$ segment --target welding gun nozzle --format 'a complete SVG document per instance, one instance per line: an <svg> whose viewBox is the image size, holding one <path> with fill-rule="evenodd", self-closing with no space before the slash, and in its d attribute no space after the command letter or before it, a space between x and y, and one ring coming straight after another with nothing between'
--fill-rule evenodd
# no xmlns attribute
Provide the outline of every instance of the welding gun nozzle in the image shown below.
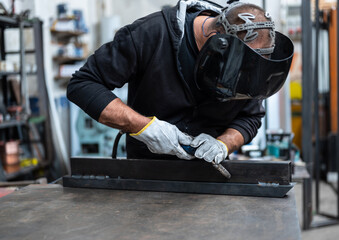
<svg viewBox="0 0 339 240"><path fill-rule="evenodd" d="M218 164L212 163L213 167L214 167L224 176L228 179L232 178L231 177L231 174L225 169L227 168L225 168L220 164Z"/></svg>

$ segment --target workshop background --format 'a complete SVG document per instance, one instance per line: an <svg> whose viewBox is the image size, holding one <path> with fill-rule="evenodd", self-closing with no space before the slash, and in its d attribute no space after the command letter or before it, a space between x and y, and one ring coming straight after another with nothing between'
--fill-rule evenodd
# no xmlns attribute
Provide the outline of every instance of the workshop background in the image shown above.
<svg viewBox="0 0 339 240"><path fill-rule="evenodd" d="M113 144L118 131L102 125L93 120L66 98L66 86L72 74L83 65L89 55L104 43L112 40L116 31L121 27L148 14L176 4L176 0L17 0L0 0L0 176L2 191L15 191L8 183L23 182L25 184L46 182L50 183L70 172L69 156L111 156ZM294 43L295 49L294 57L289 77L284 87L275 95L264 102L268 113L256 138L249 144L230 156L231 159L279 159L283 161L291 160L295 167L297 200L300 225L304 239L336 239L339 233L338 192L338 140L337 59L337 0L270 0L254 0L248 1L264 7L271 15L276 23L277 30L289 36ZM124 101L127 100L127 86L113 91ZM123 138L118 145L118 157L125 157L125 148ZM226 0L215 0L215 2L225 6Z"/></svg>

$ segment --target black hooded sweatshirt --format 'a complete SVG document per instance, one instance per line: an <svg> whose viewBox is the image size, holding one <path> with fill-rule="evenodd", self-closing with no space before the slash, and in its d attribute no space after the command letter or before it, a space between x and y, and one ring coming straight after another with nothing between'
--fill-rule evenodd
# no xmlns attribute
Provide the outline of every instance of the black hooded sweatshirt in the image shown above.
<svg viewBox="0 0 339 240"><path fill-rule="evenodd" d="M190 83L183 76L181 66L188 66L179 62L179 52L184 34L184 24L186 13L208 10L216 15L221 11L218 6L202 1L179 1L177 6L154 13L137 20L133 23L121 28L115 35L114 40L103 45L90 56L84 66L74 73L68 85L67 92L68 99L77 105L96 121L105 107L118 96L111 91L128 83L128 98L127 105L144 116L154 116L175 125L182 131L195 137L201 133L209 134L214 137L218 137L228 128L237 129L243 136L246 143L250 142L257 133L257 129L261 126L261 119L265 113L260 100L236 100L221 102L207 98L201 102L201 94L191 90ZM172 156L163 156L151 153L144 144L127 135L127 158L176 158Z"/></svg>

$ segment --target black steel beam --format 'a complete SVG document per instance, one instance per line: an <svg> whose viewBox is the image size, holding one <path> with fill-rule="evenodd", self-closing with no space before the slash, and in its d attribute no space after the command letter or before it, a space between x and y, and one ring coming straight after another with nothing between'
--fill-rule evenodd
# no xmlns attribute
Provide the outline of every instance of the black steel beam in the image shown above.
<svg viewBox="0 0 339 240"><path fill-rule="evenodd" d="M253 184L231 183L194 182L171 181L151 180L127 179L101 178L92 176L72 177L67 176L63 178L63 187L90 188L108 189L121 190L155 191L166 192L189 193L207 194L230 195L265 197L284 197L293 186L292 184L286 185L267 185Z"/></svg>
<svg viewBox="0 0 339 240"><path fill-rule="evenodd" d="M46 84L45 73L44 61L43 34L43 22L37 19L33 23L34 37L35 53L36 51L35 57L36 63L38 67L37 68L38 85L40 90L39 97L39 109L41 115L45 116L43 136L44 147L45 153L44 160L46 164L52 164L54 159L54 155L55 149L53 143L52 137L51 122L49 110L49 101L47 88Z"/></svg>
<svg viewBox="0 0 339 240"><path fill-rule="evenodd" d="M95 175L108 176L111 178L152 180L178 181L201 182L210 182L258 184L258 182L271 183L276 183L280 185L289 185L291 181L291 163L288 161L225 161L221 163L232 175L231 179L227 179L214 168L211 164L201 160L193 160L189 161L183 160L161 160L139 159L123 159L101 158L89 158L75 157L71 159L71 175Z"/></svg>
<svg viewBox="0 0 339 240"><path fill-rule="evenodd" d="M140 159L94 158L75 157L71 159L71 176L67 176L63 178L63 187L96 188L126 190L157 191L188 193L235 195L271 197L284 197L293 186L290 182L291 180L291 163L287 161L224 161L222 164L232 175L231 179L227 179L216 170L211 164L201 160L162 160Z"/></svg>

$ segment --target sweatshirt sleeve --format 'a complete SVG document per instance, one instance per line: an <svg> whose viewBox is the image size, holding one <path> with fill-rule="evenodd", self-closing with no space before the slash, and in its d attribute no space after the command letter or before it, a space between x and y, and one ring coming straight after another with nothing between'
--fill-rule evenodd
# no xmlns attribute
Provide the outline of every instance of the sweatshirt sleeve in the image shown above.
<svg viewBox="0 0 339 240"><path fill-rule="evenodd" d="M113 100L118 97L111 92L116 88L120 88L126 83L130 81L135 77L137 66L137 59L135 49L131 35L127 27L124 27L115 34L114 40L103 45L90 56L84 66L74 73L67 87L67 96L69 100L77 105L95 120L98 120L103 109Z"/></svg>
<svg viewBox="0 0 339 240"><path fill-rule="evenodd" d="M246 144L252 141L252 140L256 135L258 130L261 126L262 123L261 120L265 115L265 110L262 104L262 100L249 100L247 104L245 106L239 113L237 117L232 121L228 127L231 128L238 130L243 136Z"/></svg>

